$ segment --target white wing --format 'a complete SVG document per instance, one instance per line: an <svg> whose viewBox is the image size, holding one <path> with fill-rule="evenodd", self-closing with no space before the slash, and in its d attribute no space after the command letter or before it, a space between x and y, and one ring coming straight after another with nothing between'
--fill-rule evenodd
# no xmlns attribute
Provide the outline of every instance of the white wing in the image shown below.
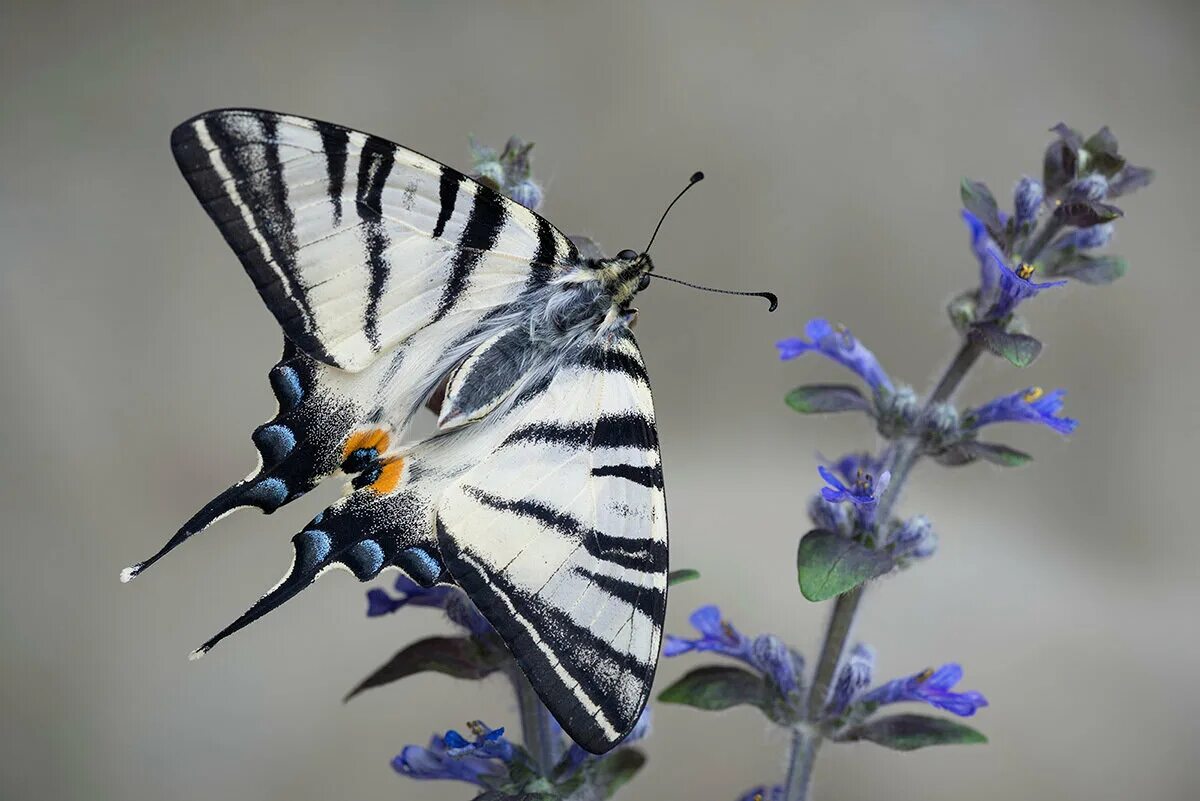
<svg viewBox="0 0 1200 801"><path fill-rule="evenodd" d="M502 636L545 703L571 737L594 753L608 751L632 728L647 700L657 660L666 598L667 547L665 503L651 396L640 354L630 333L624 331L586 349L575 362L563 365L545 389L514 411L520 421L492 454L448 488L437 507L438 546L446 567Z"/></svg>
<svg viewBox="0 0 1200 801"><path fill-rule="evenodd" d="M286 334L304 351L321 362L353 371L361 370L388 347L453 314L478 320L491 309L515 301L529 282L543 283L556 269L579 261L575 246L543 218L447 166L378 137L315 120L245 109L209 111L175 128L171 148L188 182L243 264Z"/></svg>

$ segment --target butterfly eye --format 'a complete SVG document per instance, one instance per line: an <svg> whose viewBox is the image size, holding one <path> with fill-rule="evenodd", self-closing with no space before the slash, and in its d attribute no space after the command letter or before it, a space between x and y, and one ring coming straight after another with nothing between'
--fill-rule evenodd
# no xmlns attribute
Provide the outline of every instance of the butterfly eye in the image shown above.
<svg viewBox="0 0 1200 801"><path fill-rule="evenodd" d="M644 273L641 277L638 284L637 291L641 291L647 288L650 282L650 273Z"/></svg>
<svg viewBox="0 0 1200 801"><path fill-rule="evenodd" d="M617 254L617 259L622 260L635 260L639 255L634 251L630 249L624 249Z"/></svg>

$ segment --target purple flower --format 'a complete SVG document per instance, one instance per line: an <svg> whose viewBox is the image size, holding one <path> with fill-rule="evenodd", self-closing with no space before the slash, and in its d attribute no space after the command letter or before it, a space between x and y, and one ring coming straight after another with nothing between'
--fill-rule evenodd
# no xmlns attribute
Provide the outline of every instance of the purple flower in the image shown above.
<svg viewBox="0 0 1200 801"><path fill-rule="evenodd" d="M396 578L395 588L402 596L394 599L384 590L377 588L372 589L367 592L368 605L367 616L372 617L393 613L406 605L444 608L448 597L457 592L457 588L446 585L437 585L427 588L421 586L406 576L401 575Z"/></svg>
<svg viewBox="0 0 1200 801"><path fill-rule="evenodd" d="M1028 177L1022 177L1016 186L1014 193L1014 205L1016 222L1018 226L1032 224L1037 217L1044 199L1044 187L1039 181Z"/></svg>
<svg viewBox="0 0 1200 801"><path fill-rule="evenodd" d="M717 605L706 605L694 611L688 620L703 636L690 640L667 634L662 655L671 657L690 652L714 652L740 660L765 675L785 696L798 691L804 668L803 658L787 646L779 637L769 634L760 635L752 640L723 619Z"/></svg>
<svg viewBox="0 0 1200 801"><path fill-rule="evenodd" d="M1098 201L1103 200L1108 192L1109 187L1108 182L1102 174L1096 173L1091 173L1071 183L1067 188L1066 195L1069 200L1075 200Z"/></svg>
<svg viewBox="0 0 1200 801"><path fill-rule="evenodd" d="M447 741L456 733L448 731L446 739L433 734L428 747L408 745L392 761L393 770L411 778L426 780L440 779L461 781L487 787L486 779L501 778L507 774L507 769L502 760L492 756L482 756L472 752L453 754Z"/></svg>
<svg viewBox="0 0 1200 801"><path fill-rule="evenodd" d="M1105 246L1111 241L1114 231L1114 226L1110 223L1106 223L1073 230L1053 242L1051 247L1058 249L1067 248L1074 248L1080 250L1092 249Z"/></svg>
<svg viewBox="0 0 1200 801"><path fill-rule="evenodd" d="M890 482L890 471L885 471L876 478L859 468L849 486L840 479L835 473L824 466L818 466L818 472L828 485L820 490L825 500L834 503L848 501L861 508L873 508L877 503Z"/></svg>
<svg viewBox="0 0 1200 801"><path fill-rule="evenodd" d="M803 670L803 659L793 651L778 637L772 634L764 634L755 638L752 645L752 659L754 666L770 679L779 689L782 694L789 695L799 690L799 683Z"/></svg>
<svg viewBox="0 0 1200 801"><path fill-rule="evenodd" d="M698 652L714 652L738 659L756 667L753 657L753 643L749 638L739 632L730 624L722 618L719 608L713 604L696 609L689 618L689 622L702 636L696 639L689 640L668 634L665 639L662 655L670 657L693 651Z"/></svg>
<svg viewBox="0 0 1200 801"><path fill-rule="evenodd" d="M510 193L510 197L519 204L531 210L536 212L542 204L544 196L542 190L537 183L530 180L525 180L512 187Z"/></svg>
<svg viewBox="0 0 1200 801"><path fill-rule="evenodd" d="M874 667L875 653L871 647L860 642L854 646L838 675L829 704L825 714L832 716L840 715L861 692L870 684Z"/></svg>
<svg viewBox="0 0 1200 801"><path fill-rule="evenodd" d="M1067 283L1066 280L1038 283L1031 280L1034 268L1028 264L1022 264L1015 271L999 247L989 234L984 224L974 215L964 210L962 215L971 235L971 246L980 265L980 312L984 319L1000 319L1008 316L1022 300L1035 296L1042 290Z"/></svg>
<svg viewBox="0 0 1200 801"><path fill-rule="evenodd" d="M892 383L873 353L856 340L844 326L832 326L827 320L817 318L809 321L804 330L811 341L795 338L782 340L777 343L781 359L790 360L810 351L815 351L855 372L876 392L893 390Z"/></svg>
<svg viewBox="0 0 1200 801"><path fill-rule="evenodd" d="M982 406L968 411L965 416L967 425L974 430L989 424L1004 422L1026 422L1043 424L1064 435L1074 432L1078 422L1070 418L1056 416L1064 406L1065 390L1058 389L1046 394L1039 386L1030 388L997 398Z"/></svg>
<svg viewBox="0 0 1200 801"><path fill-rule="evenodd" d="M932 526L928 518L922 514L905 521L893 530L890 535L889 540L895 556L922 559L933 555L937 548L937 538L932 530Z"/></svg>
<svg viewBox="0 0 1200 801"><path fill-rule="evenodd" d="M473 721L467 725L475 739L471 742L454 730L448 730L444 738L446 752L450 757L457 758L472 756L495 759L510 762L513 757L513 745L504 738L504 728L492 729L479 721Z"/></svg>
<svg viewBox="0 0 1200 801"><path fill-rule="evenodd" d="M374 588L367 592L368 607L367 616L372 617L390 614L405 606L419 606L444 609L451 621L469 631L472 635L481 636L492 632L493 628L459 587L447 585L437 585L427 588L421 586L404 575L399 575L394 586L400 597L395 599L382 589Z"/></svg>
<svg viewBox="0 0 1200 801"><path fill-rule="evenodd" d="M986 698L980 693L973 691L957 693L951 690L961 680L963 671L959 664L948 663L935 670L931 668L909 677L894 680L871 691L862 696L858 703L877 706L906 701L923 702L963 717L974 715L977 710L988 705Z"/></svg>

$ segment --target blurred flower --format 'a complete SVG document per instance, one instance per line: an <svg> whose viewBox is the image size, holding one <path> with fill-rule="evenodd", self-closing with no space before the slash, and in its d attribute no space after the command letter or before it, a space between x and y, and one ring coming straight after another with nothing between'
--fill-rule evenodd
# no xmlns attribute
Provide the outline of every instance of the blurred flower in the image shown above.
<svg viewBox="0 0 1200 801"><path fill-rule="evenodd" d="M738 631L729 623L722 619L719 608L713 604L696 609L689 618L689 622L702 636L696 639L690 640L667 634L662 652L664 656L671 657L692 651L701 652L713 652L736 658L754 666L752 641Z"/></svg>
<svg viewBox="0 0 1200 801"><path fill-rule="evenodd" d="M752 647L752 660L755 667L771 680L784 696L798 691L800 676L803 670L803 660L796 654L778 637L772 634L764 634L755 638Z"/></svg>
<svg viewBox="0 0 1200 801"><path fill-rule="evenodd" d="M527 180L519 183L512 188L509 194L513 200L532 211L537 211L540 207L543 201L543 193L541 188L533 181Z"/></svg>
<svg viewBox="0 0 1200 801"><path fill-rule="evenodd" d="M1030 225L1035 222L1044 199L1044 188L1040 182L1032 178L1022 177L1018 183L1014 192L1014 204L1016 224L1020 226Z"/></svg>
<svg viewBox="0 0 1200 801"><path fill-rule="evenodd" d="M1074 432L1078 422L1070 418L1056 416L1064 406L1065 390L1059 389L1046 394L1040 387L1031 387L996 399L965 413L965 422L970 428L977 429L990 424L1004 422L1026 422L1043 424L1064 435Z"/></svg>
<svg viewBox="0 0 1200 801"><path fill-rule="evenodd" d="M963 671L959 664L948 663L935 670L931 668L906 678L897 679L868 692L859 699L860 704L877 706L908 701L922 702L964 717L974 715L977 710L988 705L986 698L975 690L962 693L953 692L953 687L961 680Z"/></svg>
<svg viewBox="0 0 1200 801"><path fill-rule="evenodd" d="M1108 191L1109 185L1104 176L1098 173L1091 173L1071 183L1067 188L1066 195L1069 200L1078 200L1099 201L1104 199Z"/></svg>
<svg viewBox="0 0 1200 801"><path fill-rule="evenodd" d="M1057 249L1066 248L1074 248L1079 250L1099 248L1105 246L1111 241L1114 231L1114 227L1110 222L1097 225L1073 230L1054 241L1050 247Z"/></svg>
<svg viewBox="0 0 1200 801"><path fill-rule="evenodd" d="M770 787L760 786L746 792L738 801L783 801L784 797L784 787L780 786L774 786Z"/></svg>
<svg viewBox="0 0 1200 801"><path fill-rule="evenodd" d="M818 472L828 485L820 490L822 495L829 502L849 501L858 507L874 507L886 489L890 481L890 472L885 471L876 478L860 468L848 486L833 472L824 466L818 466Z"/></svg>
<svg viewBox="0 0 1200 801"><path fill-rule="evenodd" d="M933 533L931 523L928 518L923 515L918 515L900 524L890 533L889 540L894 556L921 559L927 558L936 552L937 544L937 536Z"/></svg>
<svg viewBox="0 0 1200 801"><path fill-rule="evenodd" d="M893 390L892 383L873 353L856 340L845 326L833 326L825 319L813 319L805 326L805 333L811 341L795 338L784 339L776 343L782 360L792 359L810 351L815 351L855 372L876 392Z"/></svg>
<svg viewBox="0 0 1200 801"><path fill-rule="evenodd" d="M1001 319L1008 316L1022 300L1035 296L1042 290L1068 283L1064 280L1040 283L1030 280L1034 269L1031 265L1023 264L1014 270L998 246L988 233L985 225L974 214L964 210L962 215L971 235L971 246L980 266L980 294L979 319Z"/></svg>
<svg viewBox="0 0 1200 801"><path fill-rule="evenodd" d="M463 781L482 786L487 786L485 779L501 778L508 774L504 760L490 755L482 756L472 751L453 754L447 741L454 732L449 732L446 739L433 734L428 747L408 745L392 761L393 769L409 778L427 780L439 779Z"/></svg>
<svg viewBox="0 0 1200 801"><path fill-rule="evenodd" d="M455 587L444 585L436 585L427 588L423 587L403 574L396 578L394 586L400 597L395 599L382 589L374 588L367 592L368 608L367 612L368 618L392 613L407 605L440 608L444 608L448 597L460 591Z"/></svg>
<svg viewBox="0 0 1200 801"><path fill-rule="evenodd" d="M443 609L450 620L478 637L493 632L492 627L460 588L447 585L435 585L426 589L404 575L399 575L394 586L401 595L397 599L378 587L367 591L368 604L367 615L373 617L390 614L406 606L418 606Z"/></svg>
<svg viewBox="0 0 1200 801"><path fill-rule="evenodd" d="M870 684L876 655L871 647L863 643L858 643L852 649L839 673L833 689L833 693L826 710L827 715L836 717L841 714L858 695Z"/></svg>
<svg viewBox="0 0 1200 801"><path fill-rule="evenodd" d="M504 738L504 728L492 729L480 721L471 721L468 727L475 739L471 742L454 730L449 730L444 738L448 756L457 758L467 756L474 756L499 759L505 762L511 761L514 753L512 744Z"/></svg>

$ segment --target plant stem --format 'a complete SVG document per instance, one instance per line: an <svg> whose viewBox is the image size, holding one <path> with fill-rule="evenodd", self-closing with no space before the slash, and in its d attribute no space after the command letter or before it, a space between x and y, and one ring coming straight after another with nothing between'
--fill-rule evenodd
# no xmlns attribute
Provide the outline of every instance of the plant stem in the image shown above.
<svg viewBox="0 0 1200 801"><path fill-rule="evenodd" d="M792 744L792 755L784 787L785 799L802 799L806 798L812 775L816 754L822 741L821 737L814 729L798 728L793 731Z"/></svg>
<svg viewBox="0 0 1200 801"><path fill-rule="evenodd" d="M522 672L514 665L510 674L517 700L521 724L523 744L543 774L548 775L557 763L560 755L560 738L555 735L553 719Z"/></svg>
<svg viewBox="0 0 1200 801"><path fill-rule="evenodd" d="M783 801L807 801L816 755L823 738L812 723L818 720L828 702L839 669L844 658L866 585L861 585L837 598L830 618L808 698L806 718L808 722L794 730ZM891 473L891 482L876 506L876 520L886 522L913 467L920 458L920 448L917 439L910 437L898 441L892 450L888 466ZM969 339L964 339L958 352L945 370L924 406L926 410L935 404L949 401L982 352L981 347Z"/></svg>

